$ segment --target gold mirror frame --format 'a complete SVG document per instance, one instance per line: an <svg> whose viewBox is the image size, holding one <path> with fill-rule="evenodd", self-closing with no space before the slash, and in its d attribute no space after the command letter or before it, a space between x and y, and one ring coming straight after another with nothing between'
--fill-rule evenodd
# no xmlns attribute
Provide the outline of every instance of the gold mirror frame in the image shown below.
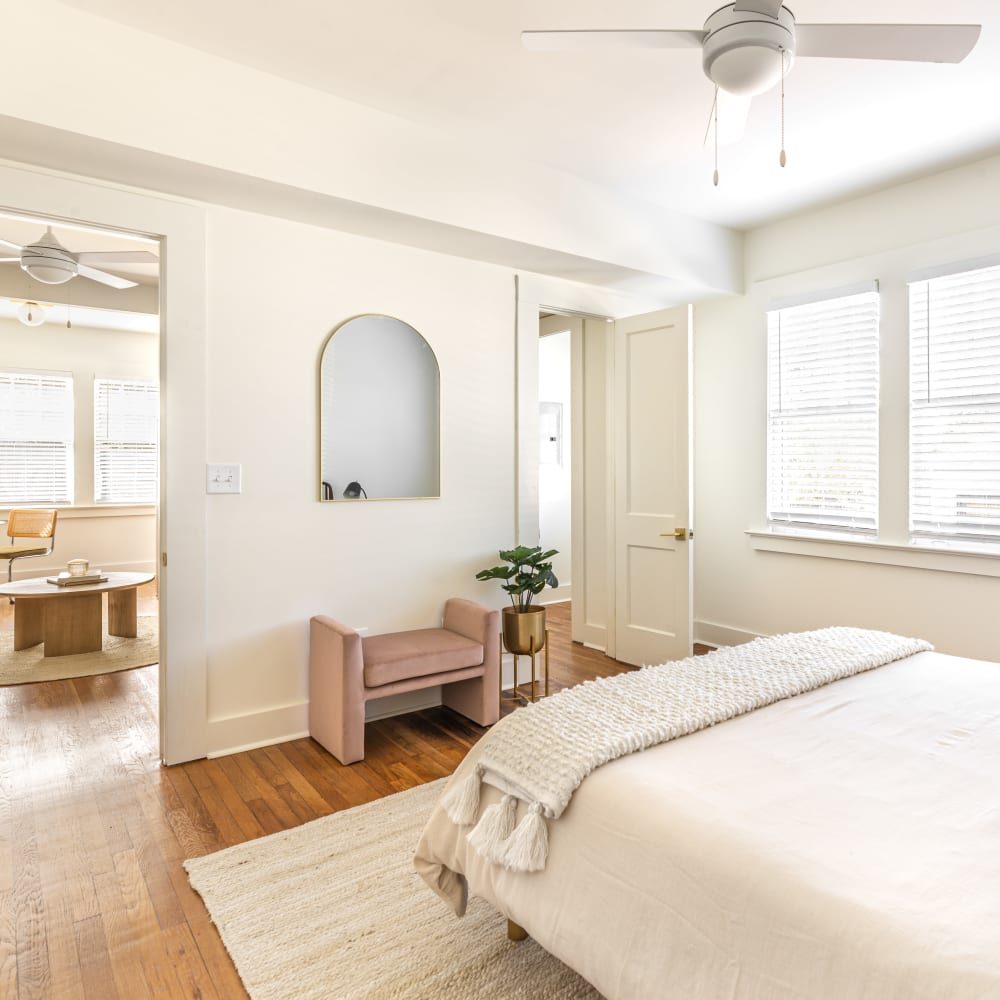
<svg viewBox="0 0 1000 1000"><path fill-rule="evenodd" d="M434 349L417 329L399 318L385 314L369 313L353 316L337 325L326 339L320 352L318 373L319 423L318 450L318 486L320 502L354 502L364 500L440 499L441 465L440 368ZM399 473L415 455L427 464L423 486L431 486L432 490L352 497L338 495L348 486L363 483L365 476L355 467L347 480L338 474L336 453L329 454L329 438L340 433L338 450L353 445L360 455L359 461L349 463L370 470L372 454L389 456L375 462L375 468L388 468L399 482ZM387 423L384 416L365 425L364 414L371 412L372 403L392 406L411 398L434 410L422 423L405 410ZM334 345L346 343L342 334L350 327L355 334L367 333L377 346L365 350L352 338L353 354L342 355L342 363L350 366L354 373L345 378L343 369L335 368ZM390 357L397 365L395 371L383 362ZM345 437L347 427L356 437Z"/></svg>

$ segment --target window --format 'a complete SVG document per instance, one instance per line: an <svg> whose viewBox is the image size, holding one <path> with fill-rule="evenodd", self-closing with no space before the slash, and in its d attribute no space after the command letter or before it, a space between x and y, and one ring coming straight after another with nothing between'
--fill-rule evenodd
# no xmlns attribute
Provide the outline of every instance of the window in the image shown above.
<svg viewBox="0 0 1000 1000"><path fill-rule="evenodd" d="M879 297L873 282L863 290L852 290L824 299L774 308L768 312L768 388L767 517L771 527L870 534L877 530L878 494Z"/></svg>
<svg viewBox="0 0 1000 1000"><path fill-rule="evenodd" d="M1000 265L910 281L910 530L913 540L928 538L1000 542Z"/></svg>
<svg viewBox="0 0 1000 1000"><path fill-rule="evenodd" d="M94 379L94 457L95 501L99 503L151 503L157 500L159 390L157 386L151 382L105 379Z"/></svg>
<svg viewBox="0 0 1000 1000"><path fill-rule="evenodd" d="M0 372L0 507L60 504L71 504L73 499L73 384L71 375L51 372L9 372Z"/></svg>

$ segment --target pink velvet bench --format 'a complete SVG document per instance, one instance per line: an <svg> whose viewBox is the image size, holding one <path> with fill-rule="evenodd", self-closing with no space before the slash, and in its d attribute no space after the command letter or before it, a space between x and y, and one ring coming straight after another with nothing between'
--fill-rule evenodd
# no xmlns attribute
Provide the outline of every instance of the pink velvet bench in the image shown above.
<svg viewBox="0 0 1000 1000"><path fill-rule="evenodd" d="M364 759L365 705L368 701L441 684L443 704L483 726L493 725L499 717L499 612L461 598L446 601L442 628L422 629L362 637L354 630L326 616L314 616L310 622L309 734L345 765Z"/></svg>

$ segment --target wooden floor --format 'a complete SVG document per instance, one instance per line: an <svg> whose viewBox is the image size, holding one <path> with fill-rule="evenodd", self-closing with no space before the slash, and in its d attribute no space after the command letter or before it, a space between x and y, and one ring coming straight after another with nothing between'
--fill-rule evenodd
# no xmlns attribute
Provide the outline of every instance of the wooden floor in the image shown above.
<svg viewBox="0 0 1000 1000"><path fill-rule="evenodd" d="M160 767L157 754L157 668L146 668L97 677L0 688L0 999L9 1000L80 998L134 1000L145 997L240 998L247 996L198 895L189 888L181 861L287 828L451 773L484 730L443 707L371 723L366 730L366 761L345 768L310 739L170 768ZM568 605L549 605L552 690L631 668L570 642ZM10 627L10 613L0 608L0 628Z"/></svg>

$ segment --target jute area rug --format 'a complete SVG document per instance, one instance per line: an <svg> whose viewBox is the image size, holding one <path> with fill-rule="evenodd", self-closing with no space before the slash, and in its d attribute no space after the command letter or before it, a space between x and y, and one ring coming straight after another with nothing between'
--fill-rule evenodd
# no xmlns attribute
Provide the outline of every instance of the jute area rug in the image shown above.
<svg viewBox="0 0 1000 1000"><path fill-rule="evenodd" d="M359 997L404 1000L588 1000L601 994L530 939L515 944L506 938L506 920L481 899L472 899L466 916L459 920L413 871L412 855L427 817L441 790L443 779L186 863L191 885L201 894L252 1000L354 1000Z"/></svg>
<svg viewBox="0 0 1000 1000"><path fill-rule="evenodd" d="M158 663L158 617L153 615L137 617L137 638L126 638L108 635L106 620L104 626L103 651L44 658L42 644L18 651L13 650L13 629L0 630L0 686L73 678L115 672Z"/></svg>

